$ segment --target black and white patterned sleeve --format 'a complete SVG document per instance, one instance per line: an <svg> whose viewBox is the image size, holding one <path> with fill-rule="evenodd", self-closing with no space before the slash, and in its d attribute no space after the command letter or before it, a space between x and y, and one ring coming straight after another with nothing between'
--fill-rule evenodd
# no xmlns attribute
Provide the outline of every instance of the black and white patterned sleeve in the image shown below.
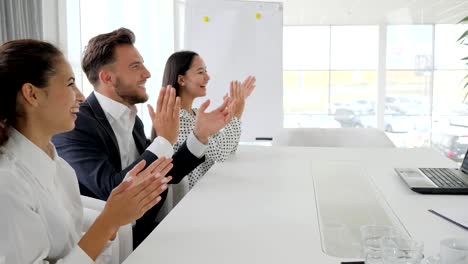
<svg viewBox="0 0 468 264"><path fill-rule="evenodd" d="M231 122L226 125L221 131L209 138L209 146L206 155L206 159L212 160L216 162L222 162L226 160L230 154L236 151L239 143L241 132L241 123L238 118L234 117Z"/></svg>
<svg viewBox="0 0 468 264"><path fill-rule="evenodd" d="M193 129L195 120L188 113L181 110L179 120L180 120L179 129L179 135L177 141L173 147L175 152L176 151L183 145L183 144L187 139Z"/></svg>

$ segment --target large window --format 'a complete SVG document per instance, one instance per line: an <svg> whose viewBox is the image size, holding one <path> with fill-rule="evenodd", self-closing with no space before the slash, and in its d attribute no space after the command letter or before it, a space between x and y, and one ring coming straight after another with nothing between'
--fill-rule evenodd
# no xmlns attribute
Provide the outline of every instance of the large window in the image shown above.
<svg viewBox="0 0 468 264"><path fill-rule="evenodd" d="M455 42L467 28L461 25L435 25L435 49L434 56L435 58L433 88L434 99L432 146L437 149L450 158L458 162L462 161L468 147L468 104L464 101L467 91L463 89L463 80L467 73L466 67L460 59L468 56L468 47Z"/></svg>
<svg viewBox="0 0 468 264"><path fill-rule="evenodd" d="M284 27L284 97L285 127L377 127L377 109L383 109L379 128L385 131L398 147L432 146L442 149L439 139L450 137L453 142L464 141L452 144L459 150L441 150L448 156L459 160L459 153L467 151L460 146L468 146L468 110L468 103L463 102L467 91L462 89L463 79L468 72L461 59L468 55L468 46L459 45L456 41L466 29L466 25L390 25L386 26L290 26ZM385 58L385 65L379 69L379 58ZM387 33L379 36L379 28ZM378 82L384 83L384 87L378 87ZM378 108L378 102L383 106Z"/></svg>
<svg viewBox="0 0 468 264"><path fill-rule="evenodd" d="M330 27L326 26L290 26L284 28L283 33L284 46L283 67L286 70L328 70L330 63L329 50L330 52Z"/></svg>
<svg viewBox="0 0 468 264"><path fill-rule="evenodd" d="M298 26L298 27L284 27L284 71L283 76L284 88L285 127L323 127L362 126L366 125L375 126L375 113L374 109L376 94L376 74L378 50L378 26Z"/></svg>
<svg viewBox="0 0 468 264"><path fill-rule="evenodd" d="M431 109L430 104L432 93L433 49L433 27L430 25L398 25L398 26L387 26L386 77L384 116L384 128L397 146L402 147L412 147L427 146L429 142L431 127Z"/></svg>
<svg viewBox="0 0 468 264"><path fill-rule="evenodd" d="M377 81L378 49L378 26L335 26L331 28L331 52L330 101L333 114L342 127L376 127L375 108L377 89Z"/></svg>
<svg viewBox="0 0 468 264"><path fill-rule="evenodd" d="M464 102L465 92L462 84L463 79L466 74L465 66L461 59L467 56L468 52L468 48L455 42L467 28L459 25L435 25L435 49L434 82L433 86L434 98L434 115L439 117L444 116L464 116L468 115L463 109L466 105ZM464 125L468 126L468 122Z"/></svg>
<svg viewBox="0 0 468 264"><path fill-rule="evenodd" d="M376 125L375 117L376 85L377 81L376 75L378 52L378 26L298 26L298 27L284 27L284 75L283 73L285 122L285 127L359 127Z"/></svg>
<svg viewBox="0 0 468 264"><path fill-rule="evenodd" d="M330 26L297 27L293 26L284 28L283 35L284 44L283 63L284 72L283 73L284 95L283 102L285 114L284 123L285 127L324 127L333 126L334 120L328 117L329 109L329 88L330 78L329 74L330 62Z"/></svg>

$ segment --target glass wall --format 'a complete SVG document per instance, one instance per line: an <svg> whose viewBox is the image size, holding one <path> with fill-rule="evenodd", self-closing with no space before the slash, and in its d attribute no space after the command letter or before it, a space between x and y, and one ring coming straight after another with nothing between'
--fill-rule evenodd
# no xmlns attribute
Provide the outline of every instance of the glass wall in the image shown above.
<svg viewBox="0 0 468 264"><path fill-rule="evenodd" d="M463 80L467 73L466 67L460 59L468 56L468 46L463 46L455 42L463 33L467 29L467 25L435 25L434 51L433 94L433 121L432 146L450 158L458 162L462 161L468 147L468 105L464 98L468 91L463 90Z"/></svg>
<svg viewBox="0 0 468 264"><path fill-rule="evenodd" d="M428 146L430 141L431 121L431 109L430 105L432 97L433 51L433 26L429 25L398 25L398 26L387 26L386 55L386 78L384 116L384 130L390 133L389 135L396 145L402 147L413 147Z"/></svg>
<svg viewBox="0 0 468 264"><path fill-rule="evenodd" d="M334 27L326 26L298 26L298 27L284 27L284 71L283 75L284 91L284 97L285 127L353 127L376 126L375 106L377 87L378 30L378 26L338 26Z"/></svg>
<svg viewBox="0 0 468 264"><path fill-rule="evenodd" d="M284 28L284 101L285 127L377 127L377 97L383 94L383 124L378 127L386 132L397 147L414 147L431 146L440 150L449 157L459 161L468 146L468 104L463 101L466 93L462 88L463 79L468 72L461 59L468 55L468 46L459 45L456 41L466 29L467 25L399 25L377 26L288 26ZM385 87L378 87L379 78L379 58L385 58ZM386 32L385 37L379 39L379 29ZM384 46L386 50L379 50L379 46Z"/></svg>

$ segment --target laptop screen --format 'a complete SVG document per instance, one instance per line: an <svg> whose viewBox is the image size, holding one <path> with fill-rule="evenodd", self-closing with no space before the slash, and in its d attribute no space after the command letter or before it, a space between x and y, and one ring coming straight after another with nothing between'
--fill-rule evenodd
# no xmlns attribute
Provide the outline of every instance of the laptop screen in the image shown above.
<svg viewBox="0 0 468 264"><path fill-rule="evenodd" d="M463 161L461 167L462 172L467 173L468 175L468 149L466 153Z"/></svg>

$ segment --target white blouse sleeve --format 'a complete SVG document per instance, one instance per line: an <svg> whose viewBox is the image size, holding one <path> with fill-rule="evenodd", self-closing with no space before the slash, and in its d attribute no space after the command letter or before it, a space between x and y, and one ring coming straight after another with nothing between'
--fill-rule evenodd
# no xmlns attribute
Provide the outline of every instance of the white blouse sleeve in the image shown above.
<svg viewBox="0 0 468 264"><path fill-rule="evenodd" d="M69 253L69 254L62 259L58 260L59 261L55 263L57 264L73 264L77 263L91 264L95 263L77 244Z"/></svg>
<svg viewBox="0 0 468 264"><path fill-rule="evenodd" d="M0 219L0 259L5 260L5 263L12 264L35 263L33 264L46 263L59 263L63 264L80 263L94 263L90 257L77 245L72 248L68 254L61 259L48 259L50 248L50 238L40 215L35 211L34 198L31 191L25 186L19 186L14 184L10 181L5 181L0 181L0 207L2 211L2 215ZM19 175L4 171L0 171L0 177L18 177Z"/></svg>
<svg viewBox="0 0 468 264"><path fill-rule="evenodd" d="M230 154L235 152L239 143L241 132L241 123L238 118L234 117L231 122L226 125L221 131L209 138L209 146L206 154L206 158L218 162L222 162L226 160Z"/></svg>

